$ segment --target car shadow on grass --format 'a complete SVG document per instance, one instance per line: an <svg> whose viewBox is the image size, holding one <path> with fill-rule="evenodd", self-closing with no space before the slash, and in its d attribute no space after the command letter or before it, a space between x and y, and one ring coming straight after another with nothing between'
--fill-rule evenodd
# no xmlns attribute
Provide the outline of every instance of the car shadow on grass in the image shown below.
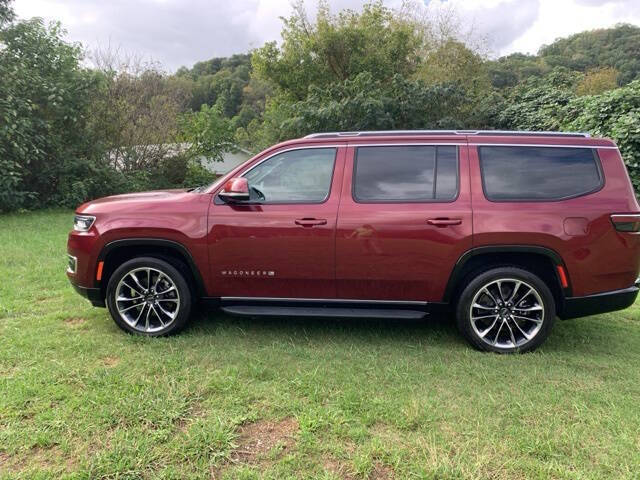
<svg viewBox="0 0 640 480"><path fill-rule="evenodd" d="M214 335L220 329L236 329L259 338L264 337L266 342L278 338L348 342L355 341L373 345L392 342L420 345L428 344L440 347L473 350L456 328L453 316L444 314L431 315L419 320L403 319L344 318L322 317L269 317L257 316L253 317L230 315L218 310L211 310L196 313L187 326L186 333L195 335L208 334ZM604 354L609 356L612 352L612 344L624 349L629 340L623 329L611 328L611 319L607 314L582 319L564 320L557 319L550 336L536 351L547 353Z"/></svg>
<svg viewBox="0 0 640 480"><path fill-rule="evenodd" d="M355 341L373 344L396 342L422 344L427 343L466 348L466 343L457 330L453 318L446 315L430 315L422 319L392 319L316 317L299 317L241 316L227 314L219 310L212 310L196 313L185 330L189 334L214 334L220 329L239 329L243 332L258 337L263 336L271 342L274 338L299 338L309 340L346 341Z"/></svg>

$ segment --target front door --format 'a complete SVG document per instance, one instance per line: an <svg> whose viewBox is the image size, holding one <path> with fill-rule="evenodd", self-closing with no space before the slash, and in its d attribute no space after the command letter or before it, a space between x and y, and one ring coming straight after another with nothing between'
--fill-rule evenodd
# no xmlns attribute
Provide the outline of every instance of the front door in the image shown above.
<svg viewBox="0 0 640 480"><path fill-rule="evenodd" d="M348 299L436 302L441 300L451 271L459 257L472 246L472 222L467 153L466 146L446 142L441 144L369 145L352 145L347 149L344 176L343 193L339 210L336 237L336 281L338 299Z"/></svg>
<svg viewBox="0 0 640 480"><path fill-rule="evenodd" d="M241 175L247 179L256 202L247 204L225 204L216 194L209 212L209 233L208 244L214 295L224 297L311 298L335 298L335 230L343 168L343 148L331 147L298 147L268 154L264 158L258 159Z"/></svg>

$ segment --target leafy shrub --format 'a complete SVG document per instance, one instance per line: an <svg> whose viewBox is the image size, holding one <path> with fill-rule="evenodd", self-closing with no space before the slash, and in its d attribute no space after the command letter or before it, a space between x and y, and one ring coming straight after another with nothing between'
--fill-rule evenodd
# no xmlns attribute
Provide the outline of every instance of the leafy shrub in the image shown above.
<svg viewBox="0 0 640 480"><path fill-rule="evenodd" d="M568 105L567 112L568 121L564 125L565 129L584 131L588 132L595 136L602 136L611 138L616 141L630 173L636 192L640 193L640 80L635 80L626 86L597 95L576 98Z"/></svg>
<svg viewBox="0 0 640 480"><path fill-rule="evenodd" d="M0 181L0 210L48 205L54 202L64 173L78 169L78 162L90 161L94 156L94 147L87 129L87 113L90 93L95 85L95 74L80 67L81 51L79 45L69 44L62 40L63 32L59 24L45 25L40 18L11 24L0 30L0 41L3 47L0 51L0 159L0 168L4 172Z"/></svg>

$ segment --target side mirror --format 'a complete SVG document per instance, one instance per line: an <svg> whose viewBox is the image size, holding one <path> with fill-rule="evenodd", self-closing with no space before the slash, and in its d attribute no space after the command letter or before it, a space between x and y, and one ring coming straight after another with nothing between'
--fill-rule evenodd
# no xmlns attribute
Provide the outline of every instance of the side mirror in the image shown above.
<svg viewBox="0 0 640 480"><path fill-rule="evenodd" d="M250 194L248 181L246 178L236 177L227 181L219 196L223 201L232 203L237 202L248 201L250 198Z"/></svg>

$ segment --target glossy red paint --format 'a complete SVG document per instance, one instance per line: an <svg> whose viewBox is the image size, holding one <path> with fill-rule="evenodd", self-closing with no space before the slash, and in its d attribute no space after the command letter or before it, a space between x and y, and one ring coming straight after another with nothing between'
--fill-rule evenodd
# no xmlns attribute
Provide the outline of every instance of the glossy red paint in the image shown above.
<svg viewBox="0 0 640 480"><path fill-rule="evenodd" d="M96 216L96 221L88 232L70 232L67 249L69 254L77 257L77 270L76 274L66 273L73 284L86 288L99 288L101 283L95 280L97 272L99 256L105 246L112 241L135 238L158 238L170 240L185 245L197 266L206 266L200 269L208 293L211 282L208 277L207 214L212 198L211 194L187 192L183 189L112 196L92 201L79 206L76 213Z"/></svg>
<svg viewBox="0 0 640 480"><path fill-rule="evenodd" d="M267 149L201 192L177 190L113 196L85 203L76 212L97 217L89 232L70 232L67 251L78 259L76 274L68 273L73 284L87 288L100 288L107 279L96 281L98 262L103 248L112 241L126 239L164 239L181 244L189 252L204 284L206 297L260 297L416 301L441 302L457 261L472 247L530 245L552 249L561 259L574 297L627 288L633 285L640 268L640 236L615 230L610 215L640 213L640 209L617 148L607 139L526 136L420 135L401 136L315 138L294 140ZM483 194L477 147L482 144L575 145L596 147L605 179L604 187L594 194L556 202L490 202ZM354 201L351 193L354 153L358 145L436 144L458 144L460 181L458 197L453 202L361 204ZM227 181L275 153L291 149L334 146L337 152L330 193L324 203L253 205L223 203L217 196ZM113 266L105 264L105 273Z"/></svg>
<svg viewBox="0 0 640 480"><path fill-rule="evenodd" d="M338 298L346 299L422 301L440 301L442 297L452 269L461 255L472 247L472 228L471 195L468 181L460 181L458 198L451 202L407 203L356 203L352 195L352 178L355 151L358 145L384 145L389 143L389 139L369 139L365 141L353 141L349 143L336 236L336 284ZM459 145L459 164L460 178L468 179L469 172L466 146ZM460 139L436 138L403 141L405 143L460 143ZM429 223L429 219L454 220L454 225L434 225Z"/></svg>
<svg viewBox="0 0 640 480"><path fill-rule="evenodd" d="M597 145L603 147L596 150L602 166L605 181L602 189L596 193L566 200L551 202L492 202L486 199L483 192L477 148L478 138L469 141L470 176L473 201L474 234L473 247L508 245L534 245L546 247L558 253L564 262L573 296L583 296L626 288L632 285L637 277L640 264L640 236L615 231L609 216L615 212L636 212L640 211L619 152L611 141L599 139L571 139L525 138L509 139L489 137L481 139L481 143L501 144L512 143L551 145ZM586 229L567 233L564 220L578 216L584 220Z"/></svg>
<svg viewBox="0 0 640 480"><path fill-rule="evenodd" d="M240 193L249 194L249 187L248 182L245 178L238 177L230 179L226 182L223 191L229 193Z"/></svg>
<svg viewBox="0 0 640 480"><path fill-rule="evenodd" d="M213 296L254 297L316 298L335 298L335 230L344 164L344 147L336 147L336 159L329 197L323 203L301 204L238 205L213 202L209 211L209 233L208 238ZM285 151L293 146L289 144L278 149L270 150L242 167L243 171L273 154ZM313 145L296 143L294 148Z"/></svg>

